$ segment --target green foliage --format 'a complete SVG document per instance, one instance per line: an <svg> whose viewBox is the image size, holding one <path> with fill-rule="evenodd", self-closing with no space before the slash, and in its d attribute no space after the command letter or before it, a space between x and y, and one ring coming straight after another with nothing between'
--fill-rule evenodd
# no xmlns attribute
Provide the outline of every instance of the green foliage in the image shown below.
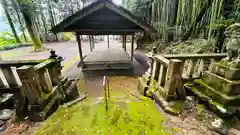
<svg viewBox="0 0 240 135"><path fill-rule="evenodd" d="M207 53L212 52L213 48L211 43L209 41L202 39L197 39L195 40L191 40L181 43L181 44L170 47L170 49L169 49L171 54L190 53L195 54L203 53Z"/></svg>
<svg viewBox="0 0 240 135"><path fill-rule="evenodd" d="M156 48L158 53L159 52L160 52L165 49L168 45L168 44L157 41L155 42L153 42L153 43L146 46L146 49L147 47L148 51L152 51L154 47L155 48Z"/></svg>
<svg viewBox="0 0 240 135"><path fill-rule="evenodd" d="M187 53L198 54L203 53L207 53L212 52L213 48L212 43L213 45L212 41L208 41L204 39L192 39L194 40L189 40L185 42L179 43L181 44L168 44L161 42L156 41L156 42L153 43L148 45L147 47L149 51L153 51L152 50L154 47L157 48L157 52L167 54L174 54Z"/></svg>
<svg viewBox="0 0 240 135"><path fill-rule="evenodd" d="M220 19L218 20L217 20L210 25L209 27L210 27L213 29L223 28L221 27L225 28L228 27L235 22L234 21L233 19L226 19L228 20L224 19Z"/></svg>
<svg viewBox="0 0 240 135"><path fill-rule="evenodd" d="M13 35L8 32L4 32L0 33L0 46L8 44L12 44L17 43Z"/></svg>
<svg viewBox="0 0 240 135"><path fill-rule="evenodd" d="M235 0L234 3L234 8L232 12L232 16L231 14L232 18L234 18L236 22L240 22L240 0Z"/></svg>
<svg viewBox="0 0 240 135"><path fill-rule="evenodd" d="M32 44L24 44L24 45L17 43L15 37L14 39L14 35L8 32L4 32L0 33L0 50L8 50L16 48L22 46L27 46Z"/></svg>
<svg viewBox="0 0 240 135"><path fill-rule="evenodd" d="M71 40L73 35L71 32L65 32L64 35L64 40L67 41Z"/></svg>

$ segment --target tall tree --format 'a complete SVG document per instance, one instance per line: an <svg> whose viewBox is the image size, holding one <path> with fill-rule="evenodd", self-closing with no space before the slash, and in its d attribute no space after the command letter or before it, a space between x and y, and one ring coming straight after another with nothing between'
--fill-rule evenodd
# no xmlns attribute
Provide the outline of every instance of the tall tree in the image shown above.
<svg viewBox="0 0 240 135"><path fill-rule="evenodd" d="M22 14L26 24L26 27L32 40L34 44L34 49L36 50L40 50L44 47L43 46L40 39L38 31L36 29L34 22L34 9L35 9L33 1L29 0L17 0L18 4L19 4L20 10Z"/></svg>
<svg viewBox="0 0 240 135"><path fill-rule="evenodd" d="M185 32L183 37L182 40L182 41L186 41L191 35L193 31L196 26L202 19L204 15L207 11L208 9L212 4L213 0L207 0L205 4L203 6L200 11L197 15L193 22L191 24L187 31Z"/></svg>
<svg viewBox="0 0 240 135"><path fill-rule="evenodd" d="M23 35L24 41L27 42L27 37L25 33L25 30L23 25L24 25L20 16L19 7L19 6L16 1L17 0L12 0L12 4L14 9L16 13L16 14L20 27L21 30Z"/></svg>
<svg viewBox="0 0 240 135"><path fill-rule="evenodd" d="M49 1L48 4L48 8L49 16L51 24L51 27L54 27L55 25L55 21L54 16L53 9L51 1ZM54 33L55 37L55 40L58 41L58 37L57 33ZM71 10L72 10L72 9L71 8Z"/></svg>
<svg viewBox="0 0 240 135"><path fill-rule="evenodd" d="M1 0L1 4L5 12L6 17L7 19L12 32L16 40L16 42L20 44L21 42L17 34L14 24L8 11L8 5L6 0Z"/></svg>

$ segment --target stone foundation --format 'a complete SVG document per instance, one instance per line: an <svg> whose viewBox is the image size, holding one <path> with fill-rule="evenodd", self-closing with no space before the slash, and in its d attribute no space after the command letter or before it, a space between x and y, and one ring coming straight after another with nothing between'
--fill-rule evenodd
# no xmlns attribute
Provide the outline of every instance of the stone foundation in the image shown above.
<svg viewBox="0 0 240 135"><path fill-rule="evenodd" d="M223 60L221 62L214 64L212 72L208 71L203 72L203 76L199 79L194 80L194 82L192 83L185 84L186 87L190 89L190 91L200 98L200 99L217 108L219 108L218 106L231 111L232 113L236 113L240 104L240 65L238 62Z"/></svg>

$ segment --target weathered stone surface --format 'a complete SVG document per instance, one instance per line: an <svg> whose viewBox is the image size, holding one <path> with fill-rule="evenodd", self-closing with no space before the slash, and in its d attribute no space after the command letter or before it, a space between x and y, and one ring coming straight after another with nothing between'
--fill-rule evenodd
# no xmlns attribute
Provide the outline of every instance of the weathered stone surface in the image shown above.
<svg viewBox="0 0 240 135"><path fill-rule="evenodd" d="M229 128L228 135L240 135L240 131L236 129L231 128L230 130Z"/></svg>
<svg viewBox="0 0 240 135"><path fill-rule="evenodd" d="M7 126L5 123L4 125L0 126L0 133L6 130Z"/></svg>
<svg viewBox="0 0 240 135"><path fill-rule="evenodd" d="M67 89L65 93L66 97L65 98L65 102L68 102L76 99L79 95L77 88L77 84L76 86L77 82L75 81L73 82L71 82L70 86L67 88L65 89Z"/></svg>
<svg viewBox="0 0 240 135"><path fill-rule="evenodd" d="M14 106L14 95L13 94L5 93L7 94L2 94L0 97L0 108L1 108L4 109L2 108L7 109L12 109Z"/></svg>
<svg viewBox="0 0 240 135"><path fill-rule="evenodd" d="M218 118L214 119L210 124L210 128L214 131L223 135L227 135L228 133L228 129L225 123L222 119Z"/></svg>
<svg viewBox="0 0 240 135"><path fill-rule="evenodd" d="M0 126L4 125L5 123L6 125L6 121L4 121L0 120Z"/></svg>
<svg viewBox="0 0 240 135"><path fill-rule="evenodd" d="M65 95L62 89L62 86L60 85L54 87L52 93L51 92L49 96L48 94L45 99L42 103L43 104L35 105L29 105L30 111L29 115L29 119L35 121L42 121L44 120L54 112L56 111L58 107L63 101L65 97Z"/></svg>
<svg viewBox="0 0 240 135"><path fill-rule="evenodd" d="M1 110L0 113L0 120L5 120L3 121L8 120L13 116L14 111L7 109L3 110Z"/></svg>
<svg viewBox="0 0 240 135"><path fill-rule="evenodd" d="M237 64L236 62L231 62L224 60L223 59L220 63L216 63L214 64L212 72L216 74L220 75L225 78L231 80L240 80L240 63Z"/></svg>
<svg viewBox="0 0 240 135"><path fill-rule="evenodd" d="M212 100L219 103L230 107L231 106L239 106L240 104L240 96L229 96L225 94L218 91L211 87L206 83L200 79L196 79L194 82L194 84L186 84L187 87L191 88L191 90L192 92L203 100L206 101L210 101Z"/></svg>
<svg viewBox="0 0 240 135"><path fill-rule="evenodd" d="M139 83L138 84L138 90L142 95L146 95L146 92L149 88L145 79L143 78L145 77L142 77L138 79Z"/></svg>
<svg viewBox="0 0 240 135"><path fill-rule="evenodd" d="M230 60L239 61L240 55L239 56L240 50L240 43L238 39L240 36L240 23L235 23L231 25L230 25L226 30L224 34L225 34L229 39L226 45L227 53L228 54L226 59L226 60ZM234 60L235 59L237 60Z"/></svg>
<svg viewBox="0 0 240 135"><path fill-rule="evenodd" d="M220 76L215 74L208 71L205 71L203 75L202 80L211 87L218 91L230 96L232 95L236 96L234 95L240 95L240 81L232 81L224 78Z"/></svg>

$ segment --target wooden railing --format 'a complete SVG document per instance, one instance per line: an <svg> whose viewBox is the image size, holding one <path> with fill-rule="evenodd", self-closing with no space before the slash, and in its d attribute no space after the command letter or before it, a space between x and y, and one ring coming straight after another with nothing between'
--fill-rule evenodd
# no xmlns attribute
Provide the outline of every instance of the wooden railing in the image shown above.
<svg viewBox="0 0 240 135"><path fill-rule="evenodd" d="M184 62L184 67L182 75L183 79L186 80L198 78L201 76L202 71L212 70L213 66L214 63L218 62L227 56L225 55L227 54L194 54L192 55L164 55L163 57L170 60L173 59L177 59L182 61L183 64Z"/></svg>
<svg viewBox="0 0 240 135"><path fill-rule="evenodd" d="M156 55L152 57L152 62L153 62L151 70L151 85L156 85L160 93L165 96L166 99L169 100L178 96L178 98L184 98L185 94L183 90L183 86L185 81L187 81L201 77L202 72L207 70L211 70L214 63L226 57L226 54L195 54L193 55Z"/></svg>
<svg viewBox="0 0 240 135"><path fill-rule="evenodd" d="M36 117L41 117L40 115L44 115L43 118L48 114L41 114L43 113L48 113L48 110L45 108L48 104L50 110L53 105L49 105L58 102L59 94L63 94L61 82L62 77L61 76L61 61L62 61L61 57L54 57L56 58L51 58L43 60L25 61L0 61L0 94L7 93L12 93L16 95L18 102L16 107L17 115L22 115L26 102L29 110L31 116L35 119L44 119Z"/></svg>
<svg viewBox="0 0 240 135"><path fill-rule="evenodd" d="M16 71L16 69L24 65L35 65L40 63L42 61L40 60L34 60L32 61L0 61L0 89L9 88L13 88L17 87L21 85L21 82ZM0 93L2 92L1 90Z"/></svg>

